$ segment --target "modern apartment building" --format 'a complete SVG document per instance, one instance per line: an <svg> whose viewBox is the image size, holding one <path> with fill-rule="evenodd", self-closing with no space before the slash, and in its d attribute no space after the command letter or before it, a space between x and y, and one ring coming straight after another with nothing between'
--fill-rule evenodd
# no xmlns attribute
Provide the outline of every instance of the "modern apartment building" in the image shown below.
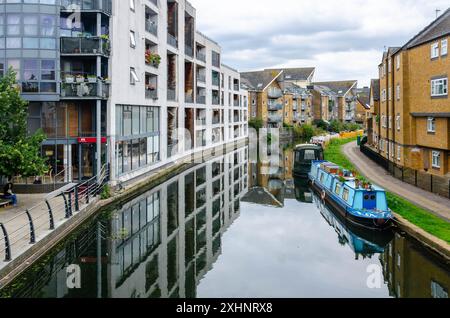
<svg viewBox="0 0 450 318"><path fill-rule="evenodd" d="M298 68L294 69L268 69L261 71L249 72L241 73L243 88L249 92L249 117L262 119L264 127L273 128L282 128L283 124L291 126L311 123L312 119L312 97L306 87L310 85L315 71L315 68Z"/></svg>
<svg viewBox="0 0 450 318"><path fill-rule="evenodd" d="M448 43L450 36L450 9L449 9L404 45L400 48L389 48L384 54L379 68L380 80L380 105L379 112L374 114L380 120L380 130L378 136L374 136L373 143L377 143L379 153L397 165L437 175L448 175L450 171L450 102L448 98L448 75L450 68L450 61L448 57Z"/></svg>
<svg viewBox="0 0 450 318"><path fill-rule="evenodd" d="M320 82L316 82L311 85L319 91L314 94L317 100L313 101L315 108L315 116L318 120L319 113L326 118L339 120L343 122L355 122L356 120L357 86L358 82L354 80L348 81L340 81ZM327 108L327 99L329 103ZM328 91L332 91L331 95ZM326 120L322 117L322 119Z"/></svg>
<svg viewBox="0 0 450 318"><path fill-rule="evenodd" d="M221 50L220 45L196 30L196 10L186 0L132 0L128 1L108 0L7 0L0 4L0 73L11 67L17 71L22 96L29 101L29 132L42 128L47 138L42 147L42 154L49 158L53 176L58 174L66 183L93 177L105 163L110 163L112 180L125 181L193 153L245 138L247 134L246 118L247 114L246 100L247 92L240 89L240 73L221 64Z"/></svg>

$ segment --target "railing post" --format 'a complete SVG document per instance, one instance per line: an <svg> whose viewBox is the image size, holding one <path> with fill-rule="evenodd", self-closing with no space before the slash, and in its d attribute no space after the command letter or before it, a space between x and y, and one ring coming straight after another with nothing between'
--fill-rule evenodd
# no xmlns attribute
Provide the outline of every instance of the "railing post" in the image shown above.
<svg viewBox="0 0 450 318"><path fill-rule="evenodd" d="M415 171L415 185L417 188L418 182L418 171L417 170L413 170Z"/></svg>
<svg viewBox="0 0 450 318"><path fill-rule="evenodd" d="M75 201L75 211L78 212L79 212L79 191L78 186L79 185L75 186L74 193L75 199L74 197Z"/></svg>
<svg viewBox="0 0 450 318"><path fill-rule="evenodd" d="M8 234L4 225L2 224L4 223L0 223L0 228L2 229L4 237L5 245L5 257L4 262L8 262L12 260L11 248Z"/></svg>
<svg viewBox="0 0 450 318"><path fill-rule="evenodd" d="M70 218L70 214L69 209L67 198L64 192L61 193L61 194L64 200L65 206L65 218L68 219Z"/></svg>
<svg viewBox="0 0 450 318"><path fill-rule="evenodd" d="M68 204L69 216L71 217L73 216L72 209L72 192L68 192Z"/></svg>
<svg viewBox="0 0 450 318"><path fill-rule="evenodd" d="M54 230L55 228L53 213L52 209L48 200L45 200L45 202L48 208L49 216L49 220L50 230Z"/></svg>
<svg viewBox="0 0 450 318"><path fill-rule="evenodd" d="M86 184L86 204L89 204L90 198L89 199L90 194L89 183L89 179Z"/></svg>
<svg viewBox="0 0 450 318"><path fill-rule="evenodd" d="M35 244L36 242L35 234L35 230L33 220L31 215L29 211L30 210L26 210L26 213L29 221L30 233L30 244Z"/></svg>

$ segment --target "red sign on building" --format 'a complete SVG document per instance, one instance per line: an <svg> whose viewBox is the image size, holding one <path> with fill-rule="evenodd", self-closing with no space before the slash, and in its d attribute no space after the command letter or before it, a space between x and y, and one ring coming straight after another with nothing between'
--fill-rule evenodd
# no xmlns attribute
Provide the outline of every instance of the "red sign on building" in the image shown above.
<svg viewBox="0 0 450 318"><path fill-rule="evenodd" d="M78 143L83 144L93 144L97 143L97 138L95 137L79 137L78 139ZM106 137L102 137L101 139L101 143L104 144L108 143L107 142L107 138Z"/></svg>

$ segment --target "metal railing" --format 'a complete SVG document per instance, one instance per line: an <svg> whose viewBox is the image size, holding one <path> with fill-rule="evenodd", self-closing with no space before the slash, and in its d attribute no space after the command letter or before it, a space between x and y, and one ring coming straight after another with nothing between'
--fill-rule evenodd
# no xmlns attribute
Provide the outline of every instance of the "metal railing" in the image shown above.
<svg viewBox="0 0 450 318"><path fill-rule="evenodd" d="M155 88L155 90L151 90L147 89L145 91L145 95L146 99L158 99L158 92Z"/></svg>
<svg viewBox="0 0 450 318"><path fill-rule="evenodd" d="M69 189L62 190L57 196L47 199L33 207L16 214L7 221L0 223L0 259L7 263L19 256L42 239L51 233L64 223L64 221L69 219L97 202L97 198L101 192L104 186L109 180L109 165L103 166L99 175L76 185Z"/></svg>
<svg viewBox="0 0 450 318"><path fill-rule="evenodd" d="M99 37L61 37L61 54L82 55L102 55L109 56L110 52L110 45L109 40Z"/></svg>
<svg viewBox="0 0 450 318"><path fill-rule="evenodd" d="M206 104L206 96L197 96L196 101L197 104Z"/></svg>

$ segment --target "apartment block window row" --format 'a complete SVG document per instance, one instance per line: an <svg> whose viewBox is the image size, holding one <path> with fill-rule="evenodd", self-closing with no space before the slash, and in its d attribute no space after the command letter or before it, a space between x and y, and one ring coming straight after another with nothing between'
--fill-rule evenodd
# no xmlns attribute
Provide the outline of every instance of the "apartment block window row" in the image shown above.
<svg viewBox="0 0 450 318"><path fill-rule="evenodd" d="M438 56L446 56L448 53L448 40L446 39L442 40L442 41L431 44L431 59L436 59L440 57Z"/></svg>
<svg viewBox="0 0 450 318"><path fill-rule="evenodd" d="M448 95L448 78L441 78L439 79L435 79L431 80L431 96L444 96Z"/></svg>

